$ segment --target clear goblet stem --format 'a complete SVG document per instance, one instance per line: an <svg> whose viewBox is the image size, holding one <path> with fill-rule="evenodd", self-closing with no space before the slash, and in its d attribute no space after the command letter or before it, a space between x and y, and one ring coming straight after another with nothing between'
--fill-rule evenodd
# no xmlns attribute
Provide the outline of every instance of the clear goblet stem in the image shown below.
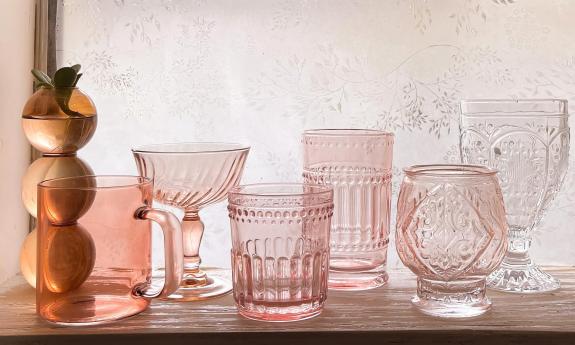
<svg viewBox="0 0 575 345"><path fill-rule="evenodd" d="M183 246L184 252L184 284L187 286L198 286L205 285L207 282L206 274L200 270L201 259L199 255L199 250L204 230L204 225L200 218L197 210L187 211L186 212L182 221Z"/></svg>
<svg viewBox="0 0 575 345"><path fill-rule="evenodd" d="M529 250L531 246L531 237L528 229L524 228L516 227L512 226L509 228L508 239L508 246L507 253L504 260L510 265L521 266L526 266L531 264L531 260L529 256Z"/></svg>

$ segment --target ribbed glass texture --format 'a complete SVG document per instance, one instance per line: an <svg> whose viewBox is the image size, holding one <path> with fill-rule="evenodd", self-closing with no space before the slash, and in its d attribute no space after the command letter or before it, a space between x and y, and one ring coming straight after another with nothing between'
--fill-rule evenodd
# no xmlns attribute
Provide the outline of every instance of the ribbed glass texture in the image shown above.
<svg viewBox="0 0 575 345"><path fill-rule="evenodd" d="M262 185L237 186L230 193L228 206L232 232L232 251L233 293L239 312L247 318L270 321L287 321L305 319L319 314L327 297L327 288L329 253L329 236L331 219L333 212L333 194L331 189L326 187L294 184Z"/></svg>
<svg viewBox="0 0 575 345"><path fill-rule="evenodd" d="M304 163L303 177L306 183L314 183L333 187L335 206L331 233L330 288L349 290L363 290L377 287L386 283L387 279L386 267L389 238L391 185L393 142L394 138L392 134L375 130L351 129L306 130L303 135Z"/></svg>

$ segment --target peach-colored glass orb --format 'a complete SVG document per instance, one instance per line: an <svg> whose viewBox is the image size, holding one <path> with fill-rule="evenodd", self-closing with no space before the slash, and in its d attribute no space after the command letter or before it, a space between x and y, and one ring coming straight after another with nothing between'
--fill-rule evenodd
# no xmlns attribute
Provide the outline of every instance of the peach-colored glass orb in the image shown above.
<svg viewBox="0 0 575 345"><path fill-rule="evenodd" d="M22 180L22 198L24 205L27 210L33 217L37 217L37 184L42 181L56 178L78 176L93 175L93 171L89 165L81 159L75 156L65 156L63 157L42 157L33 162L28 168ZM75 203L69 211L74 211L77 207L81 207L82 203Z"/></svg>
<svg viewBox="0 0 575 345"><path fill-rule="evenodd" d="M94 104L89 97L77 88L63 88L59 89L49 88L39 88L28 100L24 107L22 114L22 123L24 132L28 140L36 149L45 154L67 154L74 153L85 145L91 138L96 130L97 122L97 112ZM67 97L70 97L67 103L68 109L63 110L61 106Z"/></svg>
<svg viewBox="0 0 575 345"><path fill-rule="evenodd" d="M96 256L96 250L94 241L91 236L81 224L76 223L71 225L63 226L56 226L50 225L45 229L44 236L45 243L40 254L40 259L43 264L43 271L45 288L54 293L63 293L71 291L81 286L90 275L94 267Z"/></svg>
<svg viewBox="0 0 575 345"><path fill-rule="evenodd" d="M36 264L37 236L37 230L36 227L33 231L28 234L23 243L21 247L20 254L20 269L23 276L27 283L31 286L35 288L36 286Z"/></svg>

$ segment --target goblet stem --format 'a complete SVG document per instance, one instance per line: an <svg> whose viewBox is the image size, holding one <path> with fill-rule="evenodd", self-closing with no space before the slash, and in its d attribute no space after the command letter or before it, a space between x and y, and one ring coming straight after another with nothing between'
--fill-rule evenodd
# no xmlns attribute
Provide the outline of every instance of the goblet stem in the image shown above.
<svg viewBox="0 0 575 345"><path fill-rule="evenodd" d="M522 260L526 263L530 260L528 254L531 244L530 229L519 227L514 226L510 226L508 236L508 256L512 257L517 260Z"/></svg>
<svg viewBox="0 0 575 345"><path fill-rule="evenodd" d="M206 274L199 269L201 259L199 255L199 250L204 230L204 225L199 216L198 210L186 210L185 214L182 221L182 225L184 260L184 274L183 281L186 286L198 286L205 285L207 282Z"/></svg>
<svg viewBox="0 0 575 345"><path fill-rule="evenodd" d="M231 282L224 271L213 268L206 268L207 274L204 270L200 269L201 259L199 253L200 246L204 230L204 225L199 216L198 209L187 209L181 223L183 238L184 266L184 272L179 290L167 298L176 300L189 301L202 300L224 295L230 292L232 287Z"/></svg>

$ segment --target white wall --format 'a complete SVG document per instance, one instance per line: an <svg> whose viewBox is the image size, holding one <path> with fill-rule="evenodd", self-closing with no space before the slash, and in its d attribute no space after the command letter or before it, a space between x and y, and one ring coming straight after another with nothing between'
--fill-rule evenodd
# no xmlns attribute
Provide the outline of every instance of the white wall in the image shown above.
<svg viewBox="0 0 575 345"><path fill-rule="evenodd" d="M21 178L28 166L30 157L29 146L23 135L20 119L22 108L26 100L32 93L32 79L30 71L33 66L34 56L34 0L3 0L0 4L0 74L1 78L0 87L0 283L19 271L19 251L21 243L28 232L28 216L21 202L21 192L20 188Z"/></svg>
<svg viewBox="0 0 575 345"><path fill-rule="evenodd" d="M99 110L98 129L92 141L80 153L98 173L137 173L129 148L141 143L205 140L247 141L252 144L243 182L299 180L301 168L300 132L307 127L370 127L391 130L396 133L394 190L398 188L402 166L418 163L457 161L457 103L460 98L553 97L568 98L575 107L575 1L553 0L490 1L486 0L384 0L237 0L155 0L97 1L65 0L59 14L59 62L69 64L82 63L84 75L79 85L92 96ZM575 264L572 225L575 221L575 165L573 161L563 190L537 232L534 255L539 262L549 264ZM208 263L229 266L229 227L224 203L205 210L206 234L201 254ZM390 266L399 265L394 248L390 253Z"/></svg>

